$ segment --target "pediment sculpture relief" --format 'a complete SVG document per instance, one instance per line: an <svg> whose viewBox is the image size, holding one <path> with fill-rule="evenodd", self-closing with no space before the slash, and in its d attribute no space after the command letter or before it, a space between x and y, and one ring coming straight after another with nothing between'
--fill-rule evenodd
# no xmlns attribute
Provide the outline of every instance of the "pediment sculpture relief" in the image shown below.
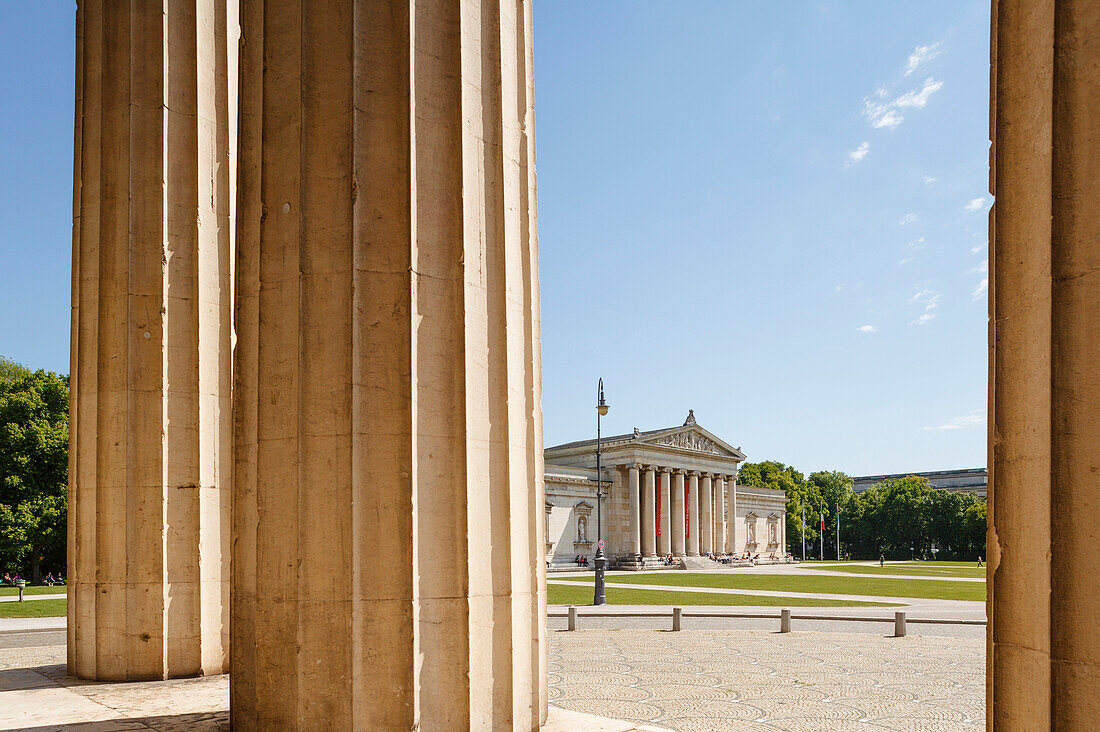
<svg viewBox="0 0 1100 732"><path fill-rule="evenodd" d="M717 444L699 435L688 432L684 432L657 439L654 444L668 445L679 448L718 455L724 455L725 453Z"/></svg>

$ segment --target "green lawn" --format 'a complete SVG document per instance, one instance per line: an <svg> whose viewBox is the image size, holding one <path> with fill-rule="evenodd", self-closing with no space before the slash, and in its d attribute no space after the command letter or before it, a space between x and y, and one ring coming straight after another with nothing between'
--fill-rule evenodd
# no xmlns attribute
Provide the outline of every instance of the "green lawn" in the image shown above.
<svg viewBox="0 0 1100 732"><path fill-rule="evenodd" d="M849 565L834 564L830 566L814 565L809 569L837 571L855 574L884 575L931 576L948 578L952 577L961 578L986 578L985 568L978 568L973 565L965 566L933 566L905 564L892 565L888 564L884 567L875 566Z"/></svg>
<svg viewBox="0 0 1100 732"><path fill-rule="evenodd" d="M943 567L976 567L976 560L972 561L968 560L964 561L936 561L914 560L896 562L892 562L888 560L886 565L903 566L920 566Z"/></svg>
<svg viewBox="0 0 1100 732"><path fill-rule="evenodd" d="M24 590L24 595L51 594L67 594L65 585L59 586L27 586ZM18 588L9 586L4 586L0 588L0 596L18 595Z"/></svg>
<svg viewBox="0 0 1100 732"><path fill-rule="evenodd" d="M696 605L809 607L896 606L892 603L880 603L853 601L822 600L813 598L788 598L784 597L667 591L663 590L644 590L610 587L606 588L606 598L609 605L643 605L682 606ZM548 604L553 605L591 605L593 598L592 580L585 580L586 584L576 587L552 584L548 584Z"/></svg>
<svg viewBox="0 0 1100 732"><path fill-rule="evenodd" d="M607 576L607 583L641 584L669 586L686 586L853 595L868 595L888 597L986 601L986 583L957 582L949 580L912 580L872 577L855 577L753 574L743 573L721 573L660 572ZM591 582L589 578L561 578L572 581Z"/></svg>
<svg viewBox="0 0 1100 732"><path fill-rule="evenodd" d="M47 599L21 602L0 602L0 618L54 617L66 616L66 599Z"/></svg>

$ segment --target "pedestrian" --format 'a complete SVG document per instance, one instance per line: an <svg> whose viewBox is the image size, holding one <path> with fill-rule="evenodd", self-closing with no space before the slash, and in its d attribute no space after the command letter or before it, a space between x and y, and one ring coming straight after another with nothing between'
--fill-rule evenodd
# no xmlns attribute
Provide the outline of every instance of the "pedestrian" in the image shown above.
<svg viewBox="0 0 1100 732"><path fill-rule="evenodd" d="M881 554L880 552L880 567L884 567L884 554Z"/></svg>
<svg viewBox="0 0 1100 732"><path fill-rule="evenodd" d="M979 554L977 562L977 567L981 568L985 566L983 561L983 557Z"/></svg>

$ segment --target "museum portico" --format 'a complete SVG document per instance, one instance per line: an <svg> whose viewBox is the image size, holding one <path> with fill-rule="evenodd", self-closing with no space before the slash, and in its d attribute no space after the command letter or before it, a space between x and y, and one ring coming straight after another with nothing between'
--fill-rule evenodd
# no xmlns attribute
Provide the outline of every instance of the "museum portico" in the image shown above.
<svg viewBox="0 0 1100 732"><path fill-rule="evenodd" d="M657 556L693 557L714 553L782 554L785 550L785 494L781 491L736 485L738 467L746 455L697 424L691 410L681 426L612 436L601 440L605 552L618 568L639 568L657 563ZM596 439L577 441L548 448L544 451L546 494L545 515L546 559L550 566L573 566L576 556L593 556L597 542Z"/></svg>

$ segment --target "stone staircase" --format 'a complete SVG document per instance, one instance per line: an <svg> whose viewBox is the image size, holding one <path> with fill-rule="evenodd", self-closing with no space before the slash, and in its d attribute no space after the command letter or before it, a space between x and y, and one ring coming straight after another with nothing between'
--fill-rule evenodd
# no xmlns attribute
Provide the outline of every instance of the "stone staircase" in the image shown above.
<svg viewBox="0 0 1100 732"><path fill-rule="evenodd" d="M624 571L648 571L668 569L679 569L675 566L670 567L662 564L659 559L653 558L648 559L638 556L632 557L622 557L614 559L609 562L609 569Z"/></svg>
<svg viewBox="0 0 1100 732"><path fill-rule="evenodd" d="M724 566L705 556L685 556L680 559L680 568L689 571L706 571L718 568Z"/></svg>

